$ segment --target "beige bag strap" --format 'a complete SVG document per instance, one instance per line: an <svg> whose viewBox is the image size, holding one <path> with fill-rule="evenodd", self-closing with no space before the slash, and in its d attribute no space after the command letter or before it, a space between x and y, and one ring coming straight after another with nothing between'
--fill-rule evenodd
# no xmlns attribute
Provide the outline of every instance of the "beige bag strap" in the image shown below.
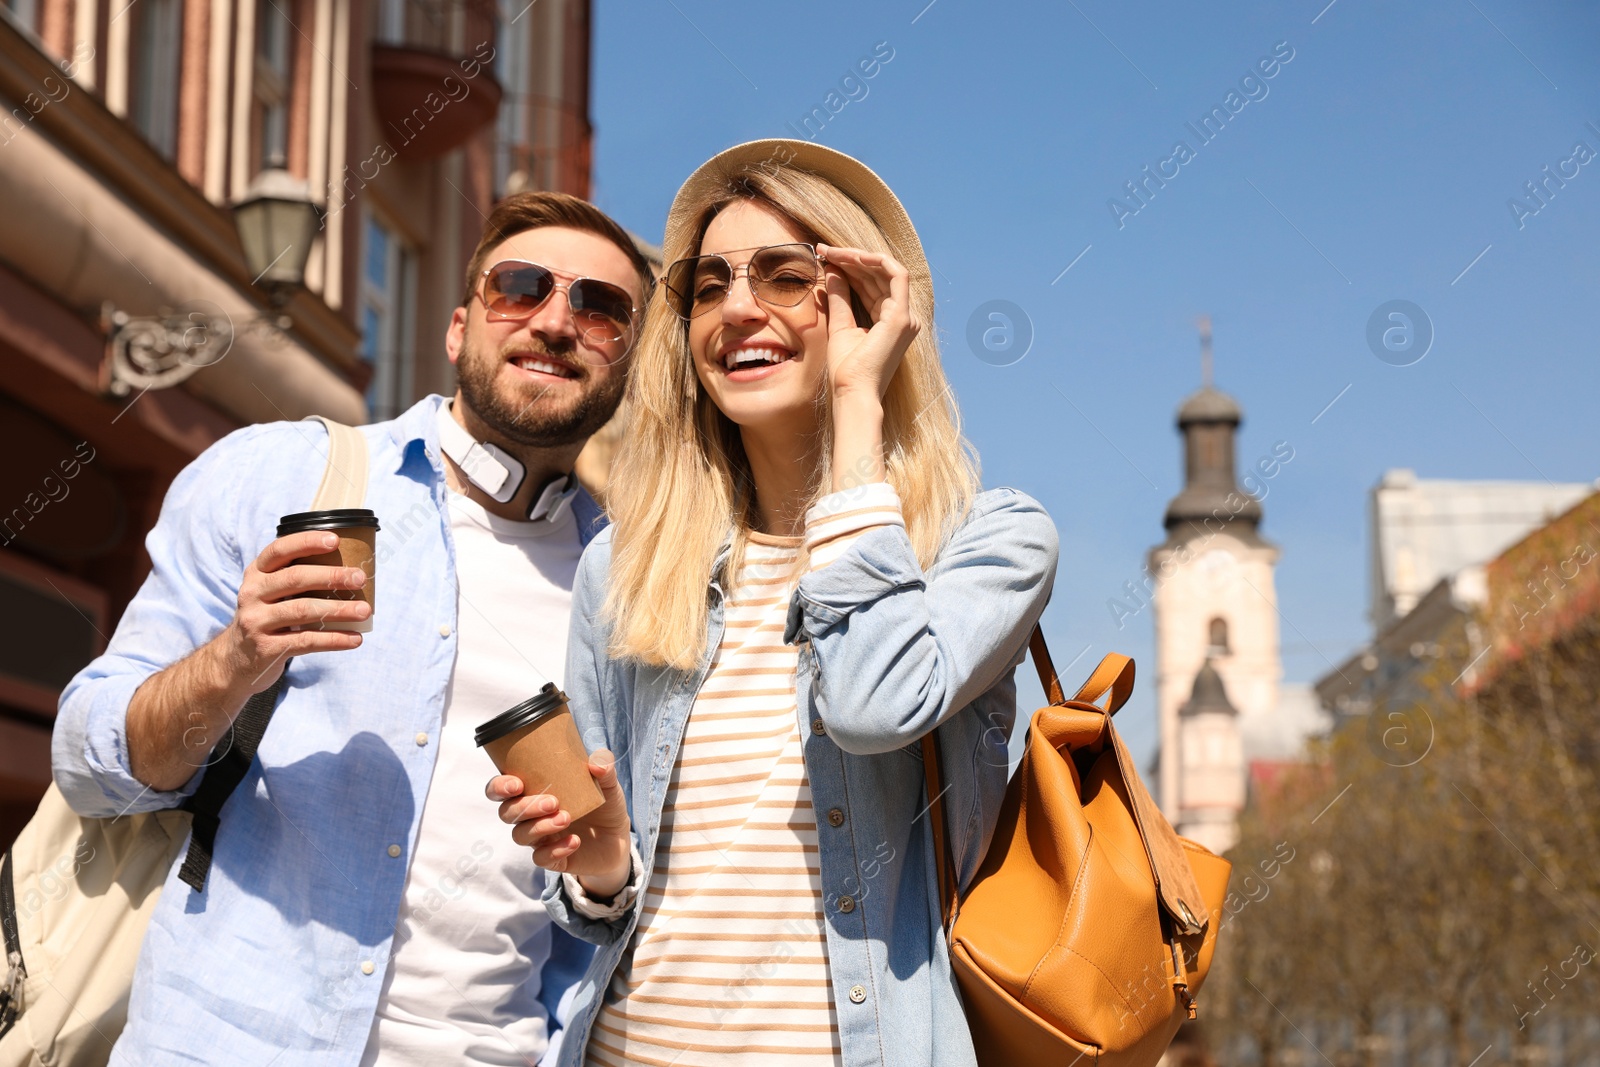
<svg viewBox="0 0 1600 1067"><path fill-rule="evenodd" d="M311 416L316 420L322 422L328 431L328 452L325 470L311 507L314 511L363 507L368 477L368 451L365 439L358 429L321 416Z"/></svg>

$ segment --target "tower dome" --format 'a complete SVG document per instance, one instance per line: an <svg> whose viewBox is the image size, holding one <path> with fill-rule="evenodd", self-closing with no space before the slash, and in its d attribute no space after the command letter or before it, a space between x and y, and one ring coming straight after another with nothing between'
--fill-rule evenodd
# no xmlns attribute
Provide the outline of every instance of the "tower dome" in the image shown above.
<svg viewBox="0 0 1600 1067"><path fill-rule="evenodd" d="M1239 713L1228 698L1222 678L1214 667L1212 659L1208 656L1196 676L1189 700L1181 707L1179 715L1187 717L1208 713L1219 713L1237 717Z"/></svg>
<svg viewBox="0 0 1600 1067"><path fill-rule="evenodd" d="M1236 399L1214 387L1211 381L1211 343L1209 322L1202 323L1202 387L1182 402L1177 413L1177 424L1184 441L1185 485L1165 509L1164 526L1170 534L1183 535L1185 526L1198 531L1216 531L1218 522L1248 537L1253 536L1263 516L1260 501L1239 489L1235 474L1235 438L1243 416Z"/></svg>

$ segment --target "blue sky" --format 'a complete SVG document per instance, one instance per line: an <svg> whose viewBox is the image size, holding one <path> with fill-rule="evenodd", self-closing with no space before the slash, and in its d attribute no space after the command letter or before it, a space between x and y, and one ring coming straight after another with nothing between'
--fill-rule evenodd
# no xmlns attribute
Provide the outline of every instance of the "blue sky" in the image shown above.
<svg viewBox="0 0 1600 1067"><path fill-rule="evenodd" d="M654 241L680 181L714 151L754 137L786 136L833 91L848 100L815 139L864 159L891 184L912 215L934 267L944 360L989 485L1011 484L1041 499L1060 527L1063 559L1045 625L1059 663L1090 647L1075 674L1112 649L1154 666L1148 612L1118 630L1107 605L1162 538L1161 513L1182 482L1174 409L1200 383L1195 317L1213 316L1217 384L1243 403L1240 468L1287 441L1295 456L1266 487L1264 534L1283 548L1277 577L1286 682L1312 681L1366 639L1367 491L1389 467L1412 467L1424 478L1591 481L1599 475L1600 177L1600 141L1600 8L1469 0L1390 5L1364 0L1278 4L983 3L967 0L769 6L716 0L600 0L594 38L595 200L627 226ZM969 318L994 299L1019 306L1034 336L1025 358L1004 367L977 357L967 340ZM1381 361L1367 343L1368 319L1393 299L1419 306L1433 330L1432 347ZM1135 753L1149 753L1155 736L1150 674L1118 722ZM1136 203L1124 188L1146 168L1171 176ZM1229 118L1207 143L1189 129L1216 106ZM873 51L893 56L866 80L839 85ZM1542 203L1524 189L1549 169L1565 182L1545 181ZM1025 711L1042 700L1031 678L1021 688Z"/></svg>

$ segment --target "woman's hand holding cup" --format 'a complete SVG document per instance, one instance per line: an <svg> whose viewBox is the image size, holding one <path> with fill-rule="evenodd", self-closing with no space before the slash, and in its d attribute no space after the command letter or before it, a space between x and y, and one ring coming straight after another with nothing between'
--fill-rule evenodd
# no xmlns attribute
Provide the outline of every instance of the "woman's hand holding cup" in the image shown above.
<svg viewBox="0 0 1600 1067"><path fill-rule="evenodd" d="M503 774L490 779L485 794L498 803L500 820L512 825L512 841L532 848L534 862L543 869L574 875L589 895L609 899L627 885L631 870L631 826L624 794L616 778L614 756L603 748L590 755L587 768L604 796L602 805L574 823L557 798L548 794L524 795L524 783L517 777Z"/></svg>

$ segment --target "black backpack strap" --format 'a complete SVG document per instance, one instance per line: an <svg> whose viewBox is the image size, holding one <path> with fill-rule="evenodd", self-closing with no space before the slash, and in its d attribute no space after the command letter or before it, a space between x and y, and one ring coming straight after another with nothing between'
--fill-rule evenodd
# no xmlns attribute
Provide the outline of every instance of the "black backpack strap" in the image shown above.
<svg viewBox="0 0 1600 1067"><path fill-rule="evenodd" d="M6 977L0 988L0 1039L13 1028L21 1010L21 984L26 972L21 950L14 882L12 849L8 848L0 862L0 924L3 928L4 961L0 961L0 973Z"/></svg>
<svg viewBox="0 0 1600 1067"><path fill-rule="evenodd" d="M247 774L286 683L289 664L285 662L284 671L273 685L249 699L213 752L220 753L207 768L197 791L180 807L193 815L191 838L178 876L196 892L203 891L209 873L221 810ZM325 470L311 506L311 511L362 507L369 475L369 450L365 436L357 429L320 416L309 417L323 423L328 433Z"/></svg>
<svg viewBox="0 0 1600 1067"><path fill-rule="evenodd" d="M179 878L197 892L203 891L208 876L222 808L248 772L287 679L288 667L286 662L284 671L270 687L250 697L214 751L222 753L206 770L198 790L180 807L194 817L186 856L179 872Z"/></svg>

